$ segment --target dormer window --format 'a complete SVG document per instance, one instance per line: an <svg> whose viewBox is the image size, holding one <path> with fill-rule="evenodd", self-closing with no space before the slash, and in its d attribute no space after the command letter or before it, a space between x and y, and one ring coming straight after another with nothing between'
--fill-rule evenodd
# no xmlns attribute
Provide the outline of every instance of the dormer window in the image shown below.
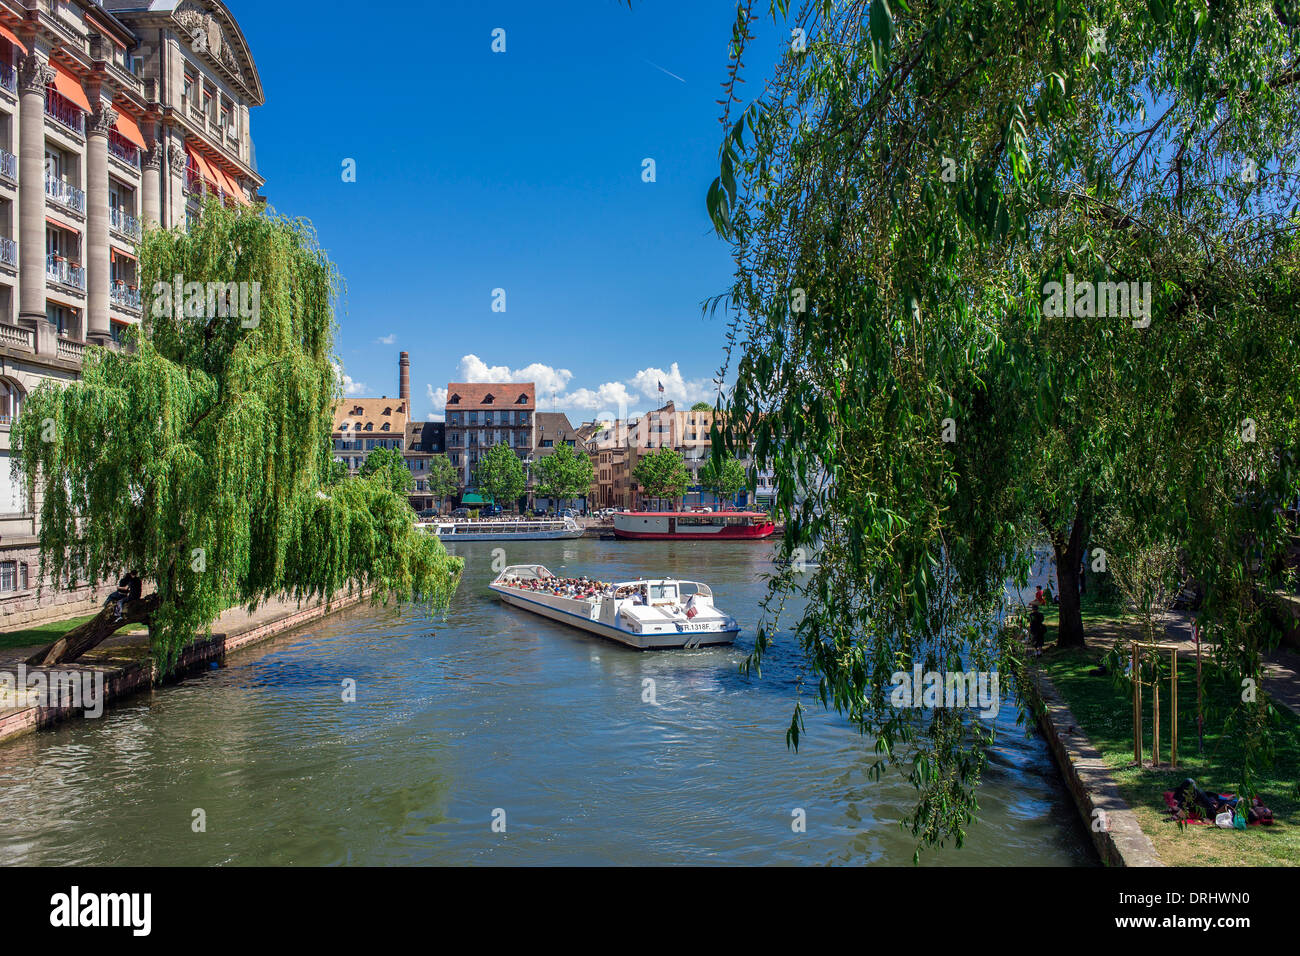
<svg viewBox="0 0 1300 956"><path fill-rule="evenodd" d="M482 401L483 404L494 404L494 396L490 393L485 395Z"/></svg>
<svg viewBox="0 0 1300 956"><path fill-rule="evenodd" d="M365 431L373 431L373 423L368 421L365 425Z"/></svg>
<svg viewBox="0 0 1300 956"><path fill-rule="evenodd" d="M528 404L527 394L520 394L519 398L517 399L516 404Z"/></svg>
<svg viewBox="0 0 1300 956"><path fill-rule="evenodd" d="M454 394L448 398L446 404L460 404L460 397L458 394Z"/></svg>
<svg viewBox="0 0 1300 956"><path fill-rule="evenodd" d="M392 407L385 407L383 414L387 416L392 414Z"/></svg>
<svg viewBox="0 0 1300 956"><path fill-rule="evenodd" d="M384 422L381 427L381 430L386 431L390 431L390 423Z"/></svg>
<svg viewBox="0 0 1300 956"><path fill-rule="evenodd" d="M348 431L348 424L346 421L340 424L340 431Z"/></svg>

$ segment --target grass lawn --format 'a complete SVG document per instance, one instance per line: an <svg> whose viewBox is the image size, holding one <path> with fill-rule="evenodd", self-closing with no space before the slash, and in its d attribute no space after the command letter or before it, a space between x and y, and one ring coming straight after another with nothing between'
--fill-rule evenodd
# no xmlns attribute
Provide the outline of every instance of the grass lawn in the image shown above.
<svg viewBox="0 0 1300 956"><path fill-rule="evenodd" d="M22 630L0 633L0 650L52 643L72 629L90 620L94 615L76 617L48 622ZM132 633L143 629L137 627L122 630L119 634Z"/></svg>
<svg viewBox="0 0 1300 956"><path fill-rule="evenodd" d="M1162 859L1169 865L1253 866L1266 865L1300 865L1300 717L1279 707L1279 723L1270 733L1276 750L1272 766L1260 772L1260 797L1273 811L1277 824L1239 831L1201 825L1180 827L1167 813L1162 796L1189 776L1206 792L1237 792L1237 742L1218 731L1236 688L1212 685L1207 675L1205 683L1206 717L1203 755L1197 753L1197 700L1194 658L1180 653L1179 680L1179 766L1169 769L1170 714L1167 672L1161 686L1161 758L1166 764L1158 769L1133 767L1131 690L1113 685L1111 677L1090 675L1116 638L1127 638L1137 633L1136 625L1112 611L1094 606L1083 609L1088 645L1086 649L1055 649L1055 608L1045 613L1049 645L1040 661L1092 743L1100 750L1120 789ZM1150 759L1152 721L1150 688L1145 688L1144 760Z"/></svg>

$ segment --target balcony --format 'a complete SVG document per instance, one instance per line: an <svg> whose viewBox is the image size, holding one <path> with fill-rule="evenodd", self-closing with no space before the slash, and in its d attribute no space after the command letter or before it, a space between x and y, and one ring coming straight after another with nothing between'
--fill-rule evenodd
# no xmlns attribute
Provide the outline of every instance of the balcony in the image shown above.
<svg viewBox="0 0 1300 956"><path fill-rule="evenodd" d="M18 250L17 243L12 239L5 237L0 237L0 264L15 269L18 267Z"/></svg>
<svg viewBox="0 0 1300 956"><path fill-rule="evenodd" d="M128 285L124 280L111 280L110 285L110 299L113 305L136 312L141 311L141 297L140 292L136 287Z"/></svg>
<svg viewBox="0 0 1300 956"><path fill-rule="evenodd" d="M83 360L86 347L85 342L80 342L60 336L57 341L56 352L58 358L79 362Z"/></svg>
<svg viewBox="0 0 1300 956"><path fill-rule="evenodd" d="M35 352L34 331L24 328L0 323L0 345L15 347L26 352Z"/></svg>
<svg viewBox="0 0 1300 956"><path fill-rule="evenodd" d="M47 278L52 281L71 289L84 293L86 288L84 268L68 261L65 257L49 254L47 258Z"/></svg>
<svg viewBox="0 0 1300 956"><path fill-rule="evenodd" d="M122 235L138 241L142 235L140 223L136 218L128 214L123 210L115 208L110 208L110 228Z"/></svg>
<svg viewBox="0 0 1300 956"><path fill-rule="evenodd" d="M84 191L47 173L45 180L47 198L55 203L80 215L85 215L86 204Z"/></svg>
<svg viewBox="0 0 1300 956"><path fill-rule="evenodd" d="M46 95L45 115L80 137L84 137L84 119L85 115L82 111L60 95L51 91Z"/></svg>
<svg viewBox="0 0 1300 956"><path fill-rule="evenodd" d="M16 71L13 65L8 63L0 63L0 87L11 93L16 95L17 91L17 86Z"/></svg>
<svg viewBox="0 0 1300 956"><path fill-rule="evenodd" d="M16 185L18 180L18 160L15 155L5 150L0 149L0 177Z"/></svg>
<svg viewBox="0 0 1300 956"><path fill-rule="evenodd" d="M107 142L109 155L138 171L141 165L140 152L139 148L115 132L110 132Z"/></svg>

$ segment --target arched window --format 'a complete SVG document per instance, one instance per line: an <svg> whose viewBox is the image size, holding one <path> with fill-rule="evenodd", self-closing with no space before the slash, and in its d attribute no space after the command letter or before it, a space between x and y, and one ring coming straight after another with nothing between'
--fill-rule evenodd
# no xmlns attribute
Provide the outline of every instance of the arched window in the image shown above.
<svg viewBox="0 0 1300 956"><path fill-rule="evenodd" d="M0 425L10 425L15 422L21 410L21 406L24 394L20 386L9 380L0 378Z"/></svg>

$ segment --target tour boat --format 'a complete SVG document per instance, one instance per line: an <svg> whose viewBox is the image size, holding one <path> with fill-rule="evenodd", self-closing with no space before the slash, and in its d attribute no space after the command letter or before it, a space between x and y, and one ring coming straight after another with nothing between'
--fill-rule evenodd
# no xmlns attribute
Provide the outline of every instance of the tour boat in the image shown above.
<svg viewBox="0 0 1300 956"><path fill-rule="evenodd" d="M712 591L704 583L663 578L613 583L596 582L583 578L558 578L541 565L518 565L506 567L489 586L503 602L639 649L691 649L711 645L732 644L740 628L734 619L714 605Z"/></svg>
<svg viewBox="0 0 1300 956"><path fill-rule="evenodd" d="M767 513L733 510L724 511L642 512L633 511L616 513L613 518L615 535L620 538L650 540L716 540L761 539L771 536L775 530L774 522Z"/></svg>
<svg viewBox="0 0 1300 956"><path fill-rule="evenodd" d="M425 522L417 523L417 528L435 533L443 542L480 541L516 541L569 539L583 537L584 529L571 517L551 519L495 519Z"/></svg>

